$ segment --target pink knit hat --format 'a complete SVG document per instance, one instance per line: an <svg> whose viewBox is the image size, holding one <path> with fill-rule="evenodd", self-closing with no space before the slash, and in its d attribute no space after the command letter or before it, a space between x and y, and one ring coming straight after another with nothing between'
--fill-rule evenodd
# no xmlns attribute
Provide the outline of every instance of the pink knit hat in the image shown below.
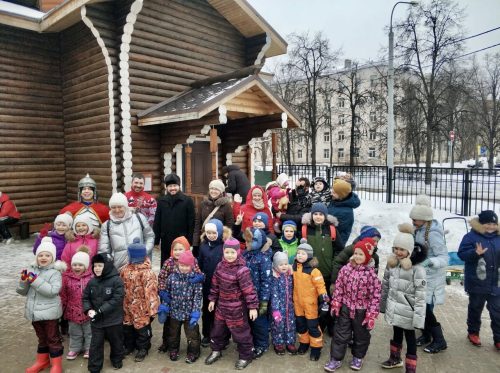
<svg viewBox="0 0 500 373"><path fill-rule="evenodd" d="M193 267L195 266L195 259L191 251L183 251L178 260L179 265L180 264L187 265Z"/></svg>

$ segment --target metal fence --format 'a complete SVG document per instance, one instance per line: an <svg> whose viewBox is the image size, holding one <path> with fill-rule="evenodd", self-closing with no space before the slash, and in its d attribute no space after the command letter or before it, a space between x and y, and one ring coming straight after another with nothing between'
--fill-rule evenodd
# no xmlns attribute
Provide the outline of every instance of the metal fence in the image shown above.
<svg viewBox="0 0 500 373"><path fill-rule="evenodd" d="M434 207L460 215L467 216L478 214L480 211L488 209L498 211L500 207L500 170L444 168L395 167L391 172L386 166L335 166L331 167L319 165L314 168L310 165L279 165L277 171L286 173L293 179L304 176L312 179L318 176L324 177L331 184L335 176L342 171L351 173L356 183L356 193L363 199L399 203L408 203L413 204L417 195L424 193L430 196Z"/></svg>

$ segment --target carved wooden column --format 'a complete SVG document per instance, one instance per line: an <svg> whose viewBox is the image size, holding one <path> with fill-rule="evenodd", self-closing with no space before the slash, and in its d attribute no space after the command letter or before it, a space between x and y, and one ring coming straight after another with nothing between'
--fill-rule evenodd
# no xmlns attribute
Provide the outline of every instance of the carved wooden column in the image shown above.
<svg viewBox="0 0 500 373"><path fill-rule="evenodd" d="M272 142L272 180L276 180L277 176L277 135L274 131L271 136Z"/></svg>
<svg viewBox="0 0 500 373"><path fill-rule="evenodd" d="M192 167L191 158L192 150L191 146L188 144L184 147L185 153L186 168L185 170L186 180L186 191L185 189L186 194L191 194L192 184Z"/></svg>
<svg viewBox="0 0 500 373"><path fill-rule="evenodd" d="M215 180L217 177L217 153L218 149L217 136L217 129L215 128L211 128L210 131L210 144L211 162L212 180Z"/></svg>

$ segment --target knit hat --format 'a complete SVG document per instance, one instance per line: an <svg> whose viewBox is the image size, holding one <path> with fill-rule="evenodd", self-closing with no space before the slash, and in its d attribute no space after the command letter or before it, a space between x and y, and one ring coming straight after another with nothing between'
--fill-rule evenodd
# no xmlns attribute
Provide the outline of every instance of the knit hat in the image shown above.
<svg viewBox="0 0 500 373"><path fill-rule="evenodd" d="M65 213L57 215L54 221L54 225L55 227L56 223L61 222L65 224L68 228L71 228L73 223L73 219L71 215L67 213Z"/></svg>
<svg viewBox="0 0 500 373"><path fill-rule="evenodd" d="M371 259L376 245L374 240L371 238L366 238L357 242L354 246L354 250L359 249L364 253L365 257L364 265L368 264L368 263Z"/></svg>
<svg viewBox="0 0 500 373"><path fill-rule="evenodd" d="M312 246L308 244L306 240L305 239L301 239L301 243L300 244L297 248L297 252L300 250L306 251L308 259L312 259L314 254L314 252Z"/></svg>
<svg viewBox="0 0 500 373"><path fill-rule="evenodd" d="M223 229L224 229L222 221L218 219L211 219L205 224L204 229L204 231L215 231L217 234L217 238L218 238L222 237L223 233Z"/></svg>
<svg viewBox="0 0 500 373"><path fill-rule="evenodd" d="M414 229L412 225L408 223L398 225L399 232L396 235L392 246L395 247L404 249L408 251L410 257L412 253L415 245L414 236Z"/></svg>
<svg viewBox="0 0 500 373"><path fill-rule="evenodd" d="M181 186L179 185L181 184L179 176L173 173L167 175L166 176L164 180L165 186L166 186L174 184Z"/></svg>
<svg viewBox="0 0 500 373"><path fill-rule="evenodd" d="M335 194L337 194L340 199L345 199L352 191L352 187L350 183L342 179L336 179L334 182L333 186L333 190Z"/></svg>
<svg viewBox="0 0 500 373"><path fill-rule="evenodd" d="M315 212L319 212L322 213L326 218L328 214L328 210L325 204L320 202L317 202L312 205L310 212L311 212L311 217Z"/></svg>
<svg viewBox="0 0 500 373"><path fill-rule="evenodd" d="M496 213L494 211L490 210L484 210L486 211L482 211L478 216L480 225L481 224L487 224L489 223L498 224L498 217Z"/></svg>
<svg viewBox="0 0 500 373"><path fill-rule="evenodd" d="M73 256L71 260L72 265L76 263L81 264L84 266L85 270L87 270L89 266L90 262L90 257L88 253L88 247L84 246L81 246L78 250Z"/></svg>
<svg viewBox="0 0 500 373"><path fill-rule="evenodd" d="M118 206L128 207L128 201L126 196L122 193L114 193L109 200L109 207Z"/></svg>
<svg viewBox="0 0 500 373"><path fill-rule="evenodd" d="M52 264L56 259L56 247L51 238L47 236L42 239L40 244L36 250L35 256L37 256L42 252L48 252L51 254L52 258Z"/></svg>
<svg viewBox="0 0 500 373"><path fill-rule="evenodd" d="M282 227L282 231L287 227L292 227L294 231L297 231L297 225L294 221L290 220L286 220L288 221L283 222Z"/></svg>
<svg viewBox="0 0 500 373"><path fill-rule="evenodd" d="M147 254L146 247L143 243L141 243L139 238L137 237L133 239L133 243L128 246L127 251L128 249L129 263L132 264L139 264L143 263L145 259Z"/></svg>
<svg viewBox="0 0 500 373"><path fill-rule="evenodd" d="M264 213L258 213L253 216L252 221L253 222L256 220L258 220L265 224L263 225L266 227L267 227L269 223L269 217Z"/></svg>
<svg viewBox="0 0 500 373"><path fill-rule="evenodd" d="M209 189L215 189L223 193L225 192L225 186L223 182L219 179L214 179L216 180L212 180L209 184Z"/></svg>
<svg viewBox="0 0 500 373"><path fill-rule="evenodd" d="M410 218L414 220L418 220L429 221L433 220L433 211L431 207L431 201L429 196L423 194L416 197L415 205L410 212Z"/></svg>
<svg viewBox="0 0 500 373"><path fill-rule="evenodd" d="M227 248L229 248L234 250L238 253L240 249L240 242L236 239L232 237L230 238L224 242L223 246L223 250Z"/></svg>
<svg viewBox="0 0 500 373"><path fill-rule="evenodd" d="M182 236L175 238L171 245L171 249L170 256L173 256L173 249L178 243L182 245L184 247L185 251L189 251L190 249L190 244L188 240L183 236Z"/></svg>
<svg viewBox="0 0 500 373"><path fill-rule="evenodd" d="M184 251L180 256L178 260L179 265L180 264L187 265L191 267L194 267L195 265L195 259L191 251Z"/></svg>
<svg viewBox="0 0 500 373"><path fill-rule="evenodd" d="M288 256L286 253L277 251L279 252L276 252L273 257L273 266L274 268L278 268L278 266L285 263L288 264Z"/></svg>
<svg viewBox="0 0 500 373"><path fill-rule="evenodd" d="M276 180L278 186L282 188L287 186L289 182L289 178L287 174L283 173L279 174Z"/></svg>
<svg viewBox="0 0 500 373"><path fill-rule="evenodd" d="M381 238L381 234L375 227L371 226L363 226L361 229L359 236L357 238L358 242L359 240L363 240L365 238L371 238L376 237Z"/></svg>
<svg viewBox="0 0 500 373"><path fill-rule="evenodd" d="M76 216L73 221L73 232L77 235L76 226L78 223L82 223L86 224L88 228L87 235L92 233L94 228L94 226L89 216L81 214Z"/></svg>

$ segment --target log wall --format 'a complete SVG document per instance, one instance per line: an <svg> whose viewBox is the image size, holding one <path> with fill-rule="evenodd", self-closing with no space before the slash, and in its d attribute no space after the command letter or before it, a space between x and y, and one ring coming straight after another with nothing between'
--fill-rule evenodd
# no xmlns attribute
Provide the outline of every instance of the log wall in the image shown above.
<svg viewBox="0 0 500 373"><path fill-rule="evenodd" d="M134 25L130 47L129 62L131 116L142 110L171 97L187 89L193 81L229 72L246 66L246 45L244 37L224 18L204 0L185 1L179 0L151 0L145 1ZM183 144L189 135L198 132L188 131L185 126L175 129L169 125L140 127L132 124L132 152L133 171L153 172L153 191L161 191L161 181L163 170L163 152L172 150L175 145L174 140Z"/></svg>
<svg viewBox="0 0 500 373"><path fill-rule="evenodd" d="M66 202L65 185L64 146L63 123L61 108L62 98L60 86L61 77L59 71L60 60L58 35L50 34L42 34L0 25L0 112L0 190L8 194L16 204L24 219L30 221L30 228L32 232L38 229L43 223L52 221L60 208Z"/></svg>

